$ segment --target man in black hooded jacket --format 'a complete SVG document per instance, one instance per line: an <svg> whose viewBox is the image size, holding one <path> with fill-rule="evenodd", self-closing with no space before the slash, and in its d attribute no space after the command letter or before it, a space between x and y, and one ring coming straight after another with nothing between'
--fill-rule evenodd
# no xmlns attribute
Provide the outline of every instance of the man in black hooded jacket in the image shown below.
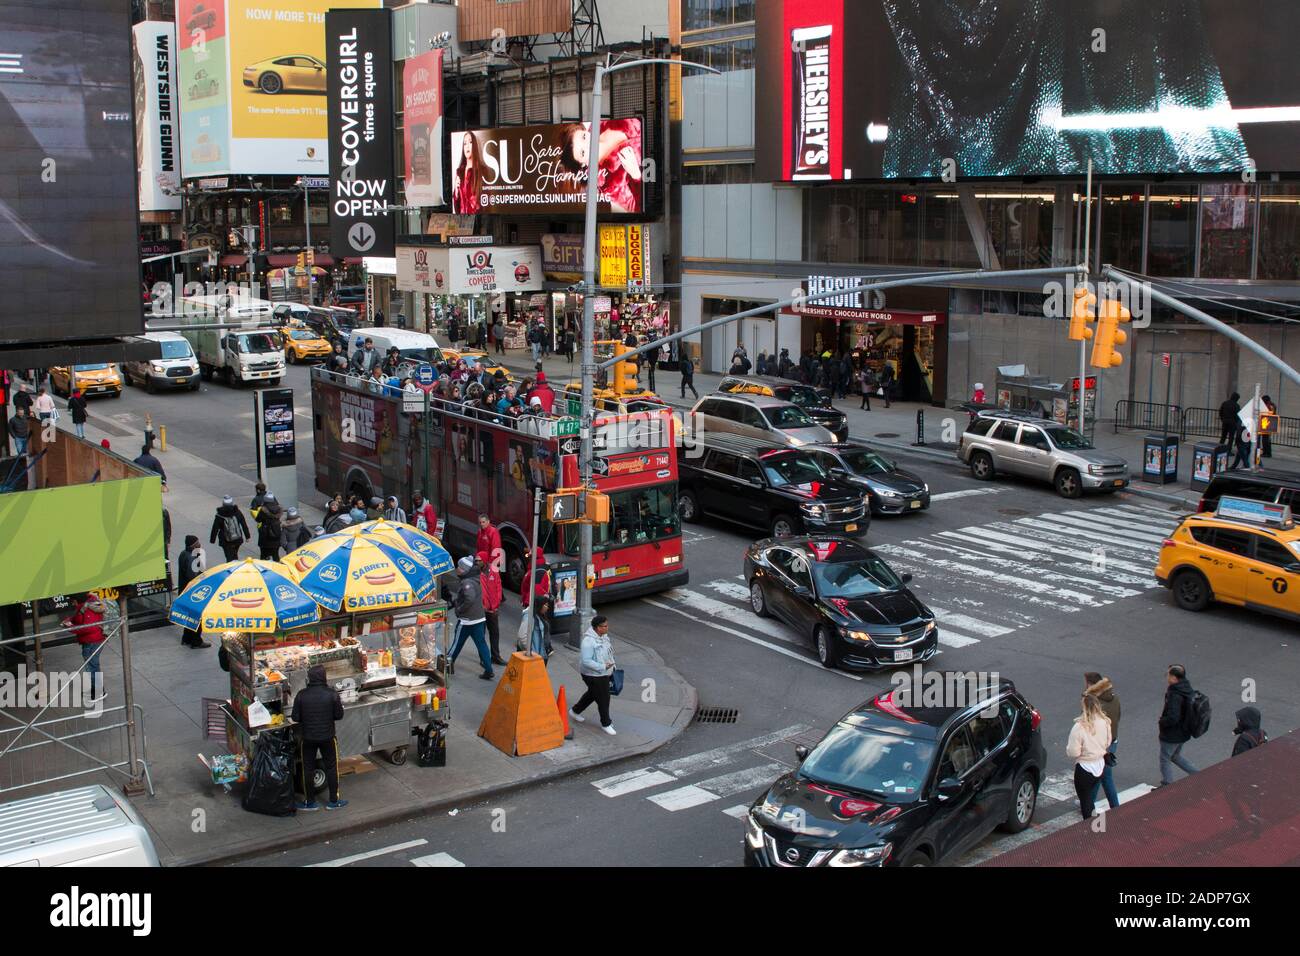
<svg viewBox="0 0 1300 956"><path fill-rule="evenodd" d="M316 664L309 669L307 686L295 695L291 717L301 731L303 776L305 799L295 805L297 810L310 811L320 809L314 798L312 783L315 772L318 753L328 782L329 799L326 810L342 809L348 802L340 799L337 766L337 743L335 737L335 722L345 717L341 696L326 683L326 671L324 665Z"/></svg>
<svg viewBox="0 0 1300 956"><path fill-rule="evenodd" d="M1237 723L1233 732L1237 737L1231 753L1233 757L1252 749L1267 741L1267 734L1261 729L1262 717L1260 711L1252 706L1246 706L1236 712Z"/></svg>
<svg viewBox="0 0 1300 956"><path fill-rule="evenodd" d="M1159 730L1161 787L1173 782L1172 766L1177 766L1189 775L1198 770L1181 755L1182 747L1192 737L1188 727L1192 717L1193 690L1182 665L1171 665L1167 673L1167 687L1162 712L1158 722Z"/></svg>

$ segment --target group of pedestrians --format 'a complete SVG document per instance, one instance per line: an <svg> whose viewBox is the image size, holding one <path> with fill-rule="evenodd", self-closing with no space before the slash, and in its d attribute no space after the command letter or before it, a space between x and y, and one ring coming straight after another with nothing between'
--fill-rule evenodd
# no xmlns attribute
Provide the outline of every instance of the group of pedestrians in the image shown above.
<svg viewBox="0 0 1300 956"><path fill-rule="evenodd" d="M1118 807L1120 802L1113 778L1113 768L1116 764L1121 714L1120 699L1110 679L1096 672L1084 674L1085 687L1081 700L1081 712L1072 725L1066 747L1067 756L1074 761L1074 785L1084 820L1096 815L1095 801L1099 790L1103 791L1111 809ZM1198 770L1181 752L1187 742L1208 733L1211 709L1208 698L1193 688L1182 665L1172 665L1167 669L1165 694L1158 724L1160 786L1173 783L1175 766L1189 775ZM1256 706L1244 706L1236 712L1235 741L1231 755L1236 756L1266 742L1267 736L1262 729L1262 715Z"/></svg>
<svg viewBox="0 0 1300 956"><path fill-rule="evenodd" d="M1234 470L1242 467L1251 468L1252 440L1252 432L1241 420L1240 393L1234 392L1219 406L1219 415L1221 427L1218 439L1218 444L1227 446L1235 454L1228 470ZM1272 458L1271 435L1259 435L1259 454L1261 458ZM1278 411L1276 405L1269 395L1264 395L1259 399L1265 410L1269 415L1277 415Z"/></svg>

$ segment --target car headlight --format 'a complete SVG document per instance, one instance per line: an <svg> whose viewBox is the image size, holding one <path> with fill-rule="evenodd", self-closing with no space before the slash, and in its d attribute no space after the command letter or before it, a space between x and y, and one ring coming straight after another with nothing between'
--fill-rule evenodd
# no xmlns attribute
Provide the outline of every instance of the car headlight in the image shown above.
<svg viewBox="0 0 1300 956"><path fill-rule="evenodd" d="M761 849L763 844L763 830L754 816L754 812L752 809L746 816L746 841L749 846L754 849Z"/></svg>
<svg viewBox="0 0 1300 956"><path fill-rule="evenodd" d="M883 491L879 493L882 498L887 499L896 500L902 497L897 492L887 491Z"/></svg>
<svg viewBox="0 0 1300 956"><path fill-rule="evenodd" d="M928 637L936 631L937 627L937 623L932 620L927 624L924 636Z"/></svg>
<svg viewBox="0 0 1300 956"><path fill-rule="evenodd" d="M797 437L791 436L787 436L787 440L794 446L801 446L806 443Z"/></svg>
<svg viewBox="0 0 1300 956"><path fill-rule="evenodd" d="M875 865L883 864L890 857L892 850L892 844L883 844L877 846L840 850L831 857L827 865L831 867L851 867Z"/></svg>
<svg viewBox="0 0 1300 956"><path fill-rule="evenodd" d="M871 643L871 635L865 631L844 629L843 633L847 639L864 643Z"/></svg>
<svg viewBox="0 0 1300 956"><path fill-rule="evenodd" d="M825 511L825 505L818 503L805 503L800 505L805 514L815 517L820 517L824 515Z"/></svg>
<svg viewBox="0 0 1300 956"><path fill-rule="evenodd" d="M165 372L165 368L161 364L155 363L151 363L151 368L154 372L161 373Z"/></svg>
<svg viewBox="0 0 1300 956"><path fill-rule="evenodd" d="M1101 475L1103 472L1103 466L1092 464L1088 465L1088 473L1091 475Z"/></svg>
<svg viewBox="0 0 1300 956"><path fill-rule="evenodd" d="M928 495L930 491L928 484L923 482L922 490L923 494Z"/></svg>

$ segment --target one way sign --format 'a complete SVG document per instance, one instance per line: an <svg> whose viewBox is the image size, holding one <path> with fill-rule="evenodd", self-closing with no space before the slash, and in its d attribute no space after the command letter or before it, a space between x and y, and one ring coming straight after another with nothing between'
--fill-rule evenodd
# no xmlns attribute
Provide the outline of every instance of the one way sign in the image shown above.
<svg viewBox="0 0 1300 956"><path fill-rule="evenodd" d="M570 436L560 440L559 447L561 454L566 455L577 455L580 449L580 439L575 436Z"/></svg>

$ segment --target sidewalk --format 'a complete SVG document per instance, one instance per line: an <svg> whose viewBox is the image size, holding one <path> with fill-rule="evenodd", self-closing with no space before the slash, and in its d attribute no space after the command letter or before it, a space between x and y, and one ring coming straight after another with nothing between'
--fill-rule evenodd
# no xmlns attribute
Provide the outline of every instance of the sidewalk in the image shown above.
<svg viewBox="0 0 1300 956"><path fill-rule="evenodd" d="M649 753L678 736L692 720L698 703L695 689L651 650L615 638L615 654L626 674L627 690L611 704L617 736L603 734L591 708L586 724L573 724L574 738L555 751L519 758L509 757L476 736L476 731L497 684L476 680L477 660L472 646L463 653L449 687L451 721L446 768L418 768L413 739L408 763L397 768L376 754L370 759L378 770L342 777L341 790L350 805L344 810L275 818L244 812L236 795L214 785L196 755L225 752L225 741L202 739L202 699L228 697L229 677L218 667L215 649L195 651L181 645L179 629L170 626L132 634L135 701L143 707L149 769L156 794L132 799L151 832L161 861L167 866L221 863L326 839L410 817L499 797L512 790ZM199 534L210 557L221 552L207 543L213 510L221 495L238 488L237 502L246 510L252 478L228 472L172 446L159 454L169 479L164 501L173 519L173 558L187 532ZM558 640L548 668L555 693L564 685L571 706L585 690L577 671L578 655ZM105 650L103 668L109 706L120 702L122 682L120 646L115 641ZM516 601L508 599L501 617L503 655L512 651L520 616ZM79 650L71 646L47 651L47 667L55 669L80 665ZM120 786L121 780L105 775L17 791L14 799L98 780ZM124 436L100 426L92 413L85 432L89 441L112 437L115 447ZM301 507L308 521L318 521L317 509Z"/></svg>
<svg viewBox="0 0 1300 956"><path fill-rule="evenodd" d="M957 443L968 422L968 414L963 410L932 407L929 403L895 402L887 410L880 398L873 398L870 412L860 409L861 397L854 395L833 404L847 415L852 440L864 442L874 447L922 457L960 469L966 468L956 458ZM1127 429L1116 430L1104 415L1092 434L1097 449L1126 459L1134 478L1128 491L1158 500L1195 507L1201 494L1189 488L1191 445L1204 439L1189 439L1180 445L1179 483L1162 486L1139 479L1146 431ZM659 395L666 401L679 408L690 408L695 402L688 389L684 399L680 397L680 373L660 370L655 374ZM560 355L542 359L547 378L556 386L580 377L580 361L569 363ZM1274 458L1265 460L1271 467L1300 471L1300 449L1274 447ZM534 373L530 352L515 350L507 352L504 363L518 378ZM694 387L701 396L715 390L724 375L696 371ZM923 412L924 446L917 446L917 412Z"/></svg>

